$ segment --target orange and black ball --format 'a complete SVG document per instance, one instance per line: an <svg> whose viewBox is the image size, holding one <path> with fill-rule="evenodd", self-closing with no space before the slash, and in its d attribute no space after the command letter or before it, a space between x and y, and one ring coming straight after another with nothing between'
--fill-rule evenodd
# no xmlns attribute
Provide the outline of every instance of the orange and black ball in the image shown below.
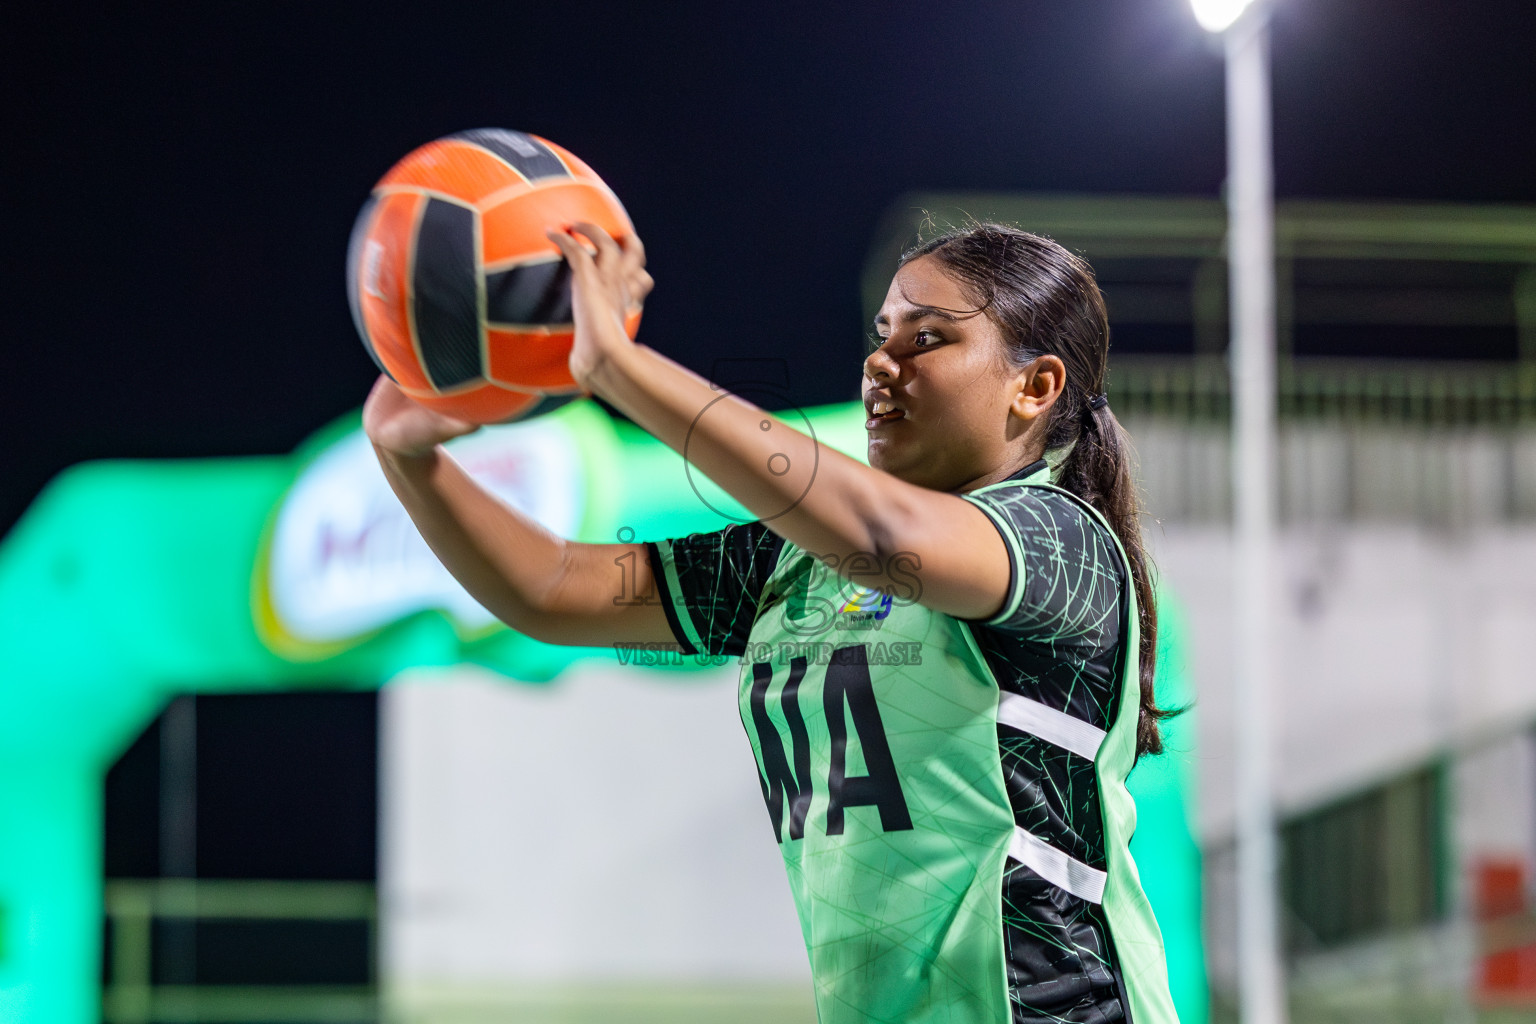
<svg viewBox="0 0 1536 1024"><path fill-rule="evenodd" d="M447 414L478 423L504 422L545 411L581 393L567 368L573 337L569 267L544 232L586 220L618 237L633 230L622 204L591 168L563 148L534 135L502 129L480 129L455 134L424 145L403 158L378 183L356 220L347 259L347 292L356 326L373 360L413 399ZM625 324L632 337L641 318L638 308L630 311Z"/></svg>

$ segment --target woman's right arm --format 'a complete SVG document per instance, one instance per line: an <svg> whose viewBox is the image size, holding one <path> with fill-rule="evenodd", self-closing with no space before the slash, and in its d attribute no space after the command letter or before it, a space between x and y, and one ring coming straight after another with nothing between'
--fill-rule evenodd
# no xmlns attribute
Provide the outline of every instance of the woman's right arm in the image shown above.
<svg viewBox="0 0 1536 1024"><path fill-rule="evenodd" d="M620 643L676 644L662 607L655 599L655 587L644 544L585 544L560 538L479 486L440 445L445 441L472 431L476 425L441 415L409 399L389 378L380 376L364 409L364 426L378 456L384 475L430 548L466 591L495 616L516 630L541 641L566 645L599 646Z"/></svg>

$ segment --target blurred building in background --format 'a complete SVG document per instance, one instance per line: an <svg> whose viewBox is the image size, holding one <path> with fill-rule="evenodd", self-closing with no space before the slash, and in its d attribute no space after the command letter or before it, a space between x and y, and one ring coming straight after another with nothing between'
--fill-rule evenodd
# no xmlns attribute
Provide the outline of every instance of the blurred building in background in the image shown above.
<svg viewBox="0 0 1536 1024"><path fill-rule="evenodd" d="M1531 914L1536 851L1536 673L1526 651L1536 630L1536 208L1281 201L1277 209L1281 568L1273 596L1279 649L1274 700L1285 929L1293 1021L1536 1020L1536 918ZM864 285L871 313L884 294L896 255L919 234L971 217L1001 219L1051 236L1091 260L1106 295L1112 327L1110 405L1135 438L1151 520L1146 523L1164 580L1188 613L1191 665L1199 701L1200 837L1204 852L1208 964L1216 1019L1231 1018L1237 985L1232 763L1229 381L1224 208L1218 200L956 194L914 195L893 208L877 238Z"/></svg>

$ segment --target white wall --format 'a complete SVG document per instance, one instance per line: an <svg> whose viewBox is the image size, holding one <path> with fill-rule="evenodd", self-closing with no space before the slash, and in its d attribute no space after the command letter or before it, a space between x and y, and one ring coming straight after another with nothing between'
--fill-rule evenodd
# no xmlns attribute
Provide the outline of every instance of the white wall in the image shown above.
<svg viewBox="0 0 1536 1024"><path fill-rule="evenodd" d="M383 690L381 731L381 827L382 969L392 985L610 981L625 979L794 983L809 991L809 971L793 904L759 789L753 757L735 709L735 664L683 676L592 661L575 667L553 684L526 684L470 668L407 674Z"/></svg>
<svg viewBox="0 0 1536 1024"><path fill-rule="evenodd" d="M1536 718L1536 525L1487 524L1466 531L1358 522L1286 528L1281 543L1282 574L1275 587L1277 662L1274 698L1277 798L1282 811L1311 806L1415 765L1443 748L1464 746ZM1160 570L1188 613L1188 651L1200 706L1201 833L1209 839L1230 835L1233 818L1232 754L1230 533L1221 526L1171 525L1153 528L1150 538Z"/></svg>

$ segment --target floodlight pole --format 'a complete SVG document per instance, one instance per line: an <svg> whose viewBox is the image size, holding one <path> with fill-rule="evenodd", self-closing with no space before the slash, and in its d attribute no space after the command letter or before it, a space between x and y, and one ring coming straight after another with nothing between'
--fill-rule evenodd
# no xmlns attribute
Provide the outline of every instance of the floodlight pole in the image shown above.
<svg viewBox="0 0 1536 1024"><path fill-rule="evenodd" d="M1237 854L1240 1012L1242 1024L1285 1024L1287 1015L1279 936L1277 850L1271 769L1273 755L1271 685L1273 654L1271 598L1276 560L1276 322L1273 169L1267 4L1259 1L1223 32L1226 56L1228 255L1231 298L1232 472L1234 499L1234 566Z"/></svg>

